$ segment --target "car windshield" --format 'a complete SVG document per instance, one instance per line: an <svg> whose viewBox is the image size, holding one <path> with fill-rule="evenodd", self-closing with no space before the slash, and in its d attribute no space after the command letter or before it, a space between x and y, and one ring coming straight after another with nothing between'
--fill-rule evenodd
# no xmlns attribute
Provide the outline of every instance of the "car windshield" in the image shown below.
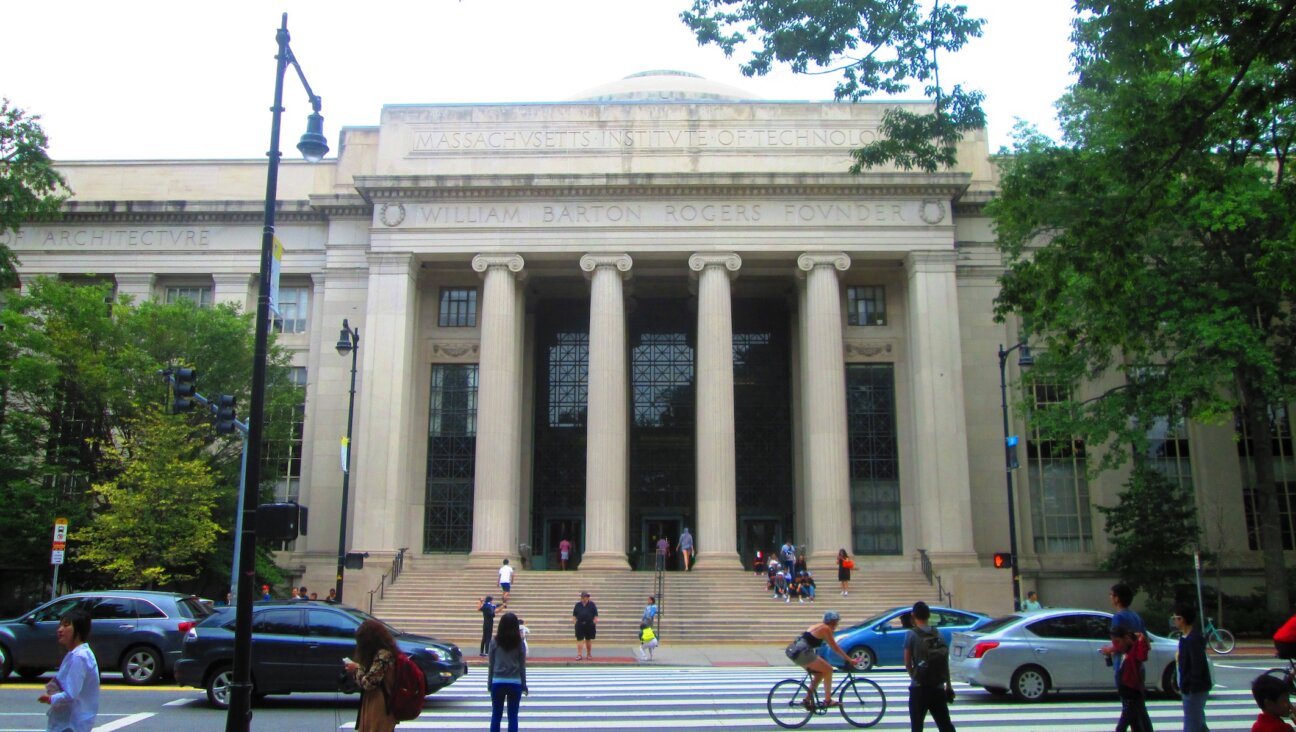
<svg viewBox="0 0 1296 732"><path fill-rule="evenodd" d="M367 613L358 609L344 606L338 606L339 609L347 613L361 622L371 619L383 624L393 636L405 635L404 631L399 630L390 624Z"/></svg>
<svg viewBox="0 0 1296 732"><path fill-rule="evenodd" d="M883 612L851 626L847 628L837 630L838 634L849 631L857 630L861 628L871 627L879 623L890 616L896 611L894 609Z"/></svg>
<svg viewBox="0 0 1296 732"><path fill-rule="evenodd" d="M988 634L997 631L1017 621L1021 620L1023 616L1017 614L1013 614L995 619L976 629L977 633Z"/></svg>

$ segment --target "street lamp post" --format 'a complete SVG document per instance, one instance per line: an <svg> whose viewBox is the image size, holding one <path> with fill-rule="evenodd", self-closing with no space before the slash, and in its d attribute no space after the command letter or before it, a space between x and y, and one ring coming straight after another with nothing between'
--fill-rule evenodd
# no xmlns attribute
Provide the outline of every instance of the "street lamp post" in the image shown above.
<svg viewBox="0 0 1296 732"><path fill-rule="evenodd" d="M226 726L227 732L244 732L250 728L252 687L250 674L252 609L255 577L255 516L260 483L270 311L271 281L278 168L281 155L279 147L284 78L289 64L295 69L312 104L313 112L308 118L307 130L297 147L308 162L319 162L329 150L322 132L321 98L314 94L290 48L286 12L276 34L277 50L275 84L264 213L264 224L261 246L254 350L247 437L248 453L243 476L246 489L241 501L241 541L239 545L233 677L229 690L229 705Z"/></svg>
<svg viewBox="0 0 1296 732"><path fill-rule="evenodd" d="M345 446L344 451L337 559L336 584L335 590L337 603L343 602L343 585L346 551L346 528L348 508L350 461L357 367L358 345L360 339L358 330L350 327L348 321L344 318L336 349L339 355L344 356L350 353L352 357Z"/></svg>
<svg viewBox="0 0 1296 732"><path fill-rule="evenodd" d="M1010 434L1008 404L1006 386L1006 365L1008 356L1014 351L1019 351L1018 365L1023 368L1033 365L1034 360L1027 343L1023 341L1007 349L1000 343L998 352L1003 430L1005 445L1005 470L1007 493L1009 536L1009 550L1012 576L1013 606L1014 611L1021 609L1021 589L1016 526L1013 472L1017 467L1016 452L1017 448L1016 441Z"/></svg>

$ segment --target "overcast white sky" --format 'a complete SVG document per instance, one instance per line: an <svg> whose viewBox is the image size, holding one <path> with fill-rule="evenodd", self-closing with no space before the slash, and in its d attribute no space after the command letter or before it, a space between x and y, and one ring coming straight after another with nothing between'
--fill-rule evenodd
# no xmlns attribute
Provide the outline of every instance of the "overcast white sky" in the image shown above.
<svg viewBox="0 0 1296 732"><path fill-rule="evenodd" d="M263 157L268 145L274 71L275 35L282 12L288 11L293 50L323 105L327 137L336 152L339 126L377 125L383 104L562 101L585 89L646 69L679 69L737 86L770 101L831 99L834 76L795 76L785 71L749 80L715 46L700 48L677 16L692 0L333 0L120 2L49 0L6 4L1 16L6 27L0 47L0 96L41 117L57 160L116 159L251 158ZM1055 132L1053 103L1069 83L1071 0L963 0L973 14L988 20L984 36L941 67L943 84L963 83L985 91L992 150L1006 143L1016 117ZM291 69L285 87L284 150L291 154L311 108Z"/></svg>

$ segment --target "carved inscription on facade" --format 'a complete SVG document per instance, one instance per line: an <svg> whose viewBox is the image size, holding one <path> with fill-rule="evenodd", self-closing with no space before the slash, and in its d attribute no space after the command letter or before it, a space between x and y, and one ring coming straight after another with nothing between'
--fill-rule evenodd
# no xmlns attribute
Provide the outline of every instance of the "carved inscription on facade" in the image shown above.
<svg viewBox="0 0 1296 732"><path fill-rule="evenodd" d="M394 204L383 205L375 213L374 224L388 228L503 228L630 227L647 226L682 227L714 225L763 226L811 225L828 227L889 226L919 226L932 224L931 201L857 201L809 200L792 203L776 201L698 200L686 202L612 202L484 204L402 204L401 215L394 215Z"/></svg>
<svg viewBox="0 0 1296 732"><path fill-rule="evenodd" d="M429 128L415 125L412 129L410 154L414 156L449 152L482 151L620 151L628 150L667 151L687 149L777 149L850 148L877 141L877 134L874 128L753 128L731 127L702 129L638 128L562 129L535 130L466 128Z"/></svg>
<svg viewBox="0 0 1296 732"><path fill-rule="evenodd" d="M93 228L48 228L40 227L0 233L0 243L14 249L71 249L192 248L208 247L212 242L212 230L205 228L117 229Z"/></svg>

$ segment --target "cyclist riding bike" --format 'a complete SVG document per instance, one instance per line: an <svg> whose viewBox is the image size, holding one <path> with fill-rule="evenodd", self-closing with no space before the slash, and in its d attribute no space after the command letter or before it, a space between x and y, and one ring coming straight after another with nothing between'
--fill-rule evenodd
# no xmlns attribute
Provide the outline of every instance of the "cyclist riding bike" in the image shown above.
<svg viewBox="0 0 1296 732"><path fill-rule="evenodd" d="M840 614L831 610L824 613L822 622L812 626L800 635L785 651L789 659L806 670L812 676L812 681L802 705L809 711L814 711L814 692L822 680L826 707L840 706L840 702L831 698L833 691L832 682L833 666L816 653L825 643L851 666L855 666L856 662L839 646L834 637L835 631L840 622Z"/></svg>

